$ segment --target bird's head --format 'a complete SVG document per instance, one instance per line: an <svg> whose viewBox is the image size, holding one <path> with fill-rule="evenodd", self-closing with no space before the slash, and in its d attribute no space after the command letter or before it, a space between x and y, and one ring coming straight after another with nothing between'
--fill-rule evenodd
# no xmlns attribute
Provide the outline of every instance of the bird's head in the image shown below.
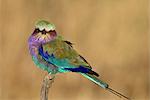
<svg viewBox="0 0 150 100"><path fill-rule="evenodd" d="M35 26L35 30L33 32L31 36L31 40L29 41L41 43L46 43L53 40L53 38L54 40L57 35L57 34L55 30L55 25L51 23L48 23L50 22L43 20L41 20L37 22Z"/></svg>

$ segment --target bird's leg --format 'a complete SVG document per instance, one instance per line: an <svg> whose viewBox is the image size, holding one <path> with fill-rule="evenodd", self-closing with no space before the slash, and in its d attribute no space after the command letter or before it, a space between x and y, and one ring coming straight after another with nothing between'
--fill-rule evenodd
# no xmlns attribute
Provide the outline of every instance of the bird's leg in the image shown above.
<svg viewBox="0 0 150 100"><path fill-rule="evenodd" d="M55 76L53 74L49 74L45 76L43 80L41 91L40 96L40 100L48 100L48 95L49 89L54 81Z"/></svg>

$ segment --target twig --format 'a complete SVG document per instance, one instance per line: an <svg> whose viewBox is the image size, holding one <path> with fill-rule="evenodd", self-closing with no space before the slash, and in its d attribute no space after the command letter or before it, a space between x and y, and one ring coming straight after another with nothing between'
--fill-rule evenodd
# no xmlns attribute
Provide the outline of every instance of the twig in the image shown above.
<svg viewBox="0 0 150 100"><path fill-rule="evenodd" d="M40 98L40 100L48 100L48 95L49 89L54 81L54 75L51 75L49 74L44 77L41 89Z"/></svg>

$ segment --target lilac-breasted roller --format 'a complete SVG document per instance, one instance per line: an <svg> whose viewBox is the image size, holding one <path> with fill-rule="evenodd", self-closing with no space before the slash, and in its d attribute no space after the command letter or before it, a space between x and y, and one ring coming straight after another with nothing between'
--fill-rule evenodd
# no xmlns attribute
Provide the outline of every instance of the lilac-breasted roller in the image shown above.
<svg viewBox="0 0 150 100"><path fill-rule="evenodd" d="M110 88L108 84L98 78L99 74L96 72L92 70L92 68L88 62L74 49L71 42L64 40L61 36L61 35L56 32L54 24L50 23L49 22L44 20L41 20L37 22L35 26L35 29L31 35L28 40L29 48L30 53L35 64L40 68L48 72L49 74L54 75L58 73L73 72L74 72L78 73L82 75L86 78L90 80L99 86L103 88L120 97L125 97L123 98L129 99L129 98L125 96Z"/></svg>

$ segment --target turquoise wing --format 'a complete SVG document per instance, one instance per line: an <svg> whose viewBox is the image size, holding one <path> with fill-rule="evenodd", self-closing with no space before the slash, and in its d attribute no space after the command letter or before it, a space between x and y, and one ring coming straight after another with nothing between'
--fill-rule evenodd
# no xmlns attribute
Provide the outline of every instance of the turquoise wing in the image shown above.
<svg viewBox="0 0 150 100"><path fill-rule="evenodd" d="M42 48L45 55L47 55L47 57L43 56L42 57L46 60L50 62L59 67L70 68L70 67L73 68L81 66L83 66L90 69L92 68L90 66L85 59L74 50L71 43L67 41L60 40L56 40L51 42L50 42L46 44L42 45Z"/></svg>
<svg viewBox="0 0 150 100"><path fill-rule="evenodd" d="M82 74L82 75L98 85L104 88L106 88L108 87L107 83L104 82L98 79L96 76L100 76L95 72L91 70L93 69L91 67L85 59L74 50L71 43L67 41L60 40L56 40L51 42L50 42L41 46L39 50L39 52L41 56L45 60L49 63L53 65L58 67L58 71L61 73L70 71L74 72L78 72Z"/></svg>
<svg viewBox="0 0 150 100"><path fill-rule="evenodd" d="M43 58L44 59L48 62L56 66L60 69L60 72L65 72L67 68L78 68L82 66L83 68L92 69L88 62L80 55L73 49L72 45L73 44L68 41L65 41L57 39L41 46L39 50L40 54Z"/></svg>

